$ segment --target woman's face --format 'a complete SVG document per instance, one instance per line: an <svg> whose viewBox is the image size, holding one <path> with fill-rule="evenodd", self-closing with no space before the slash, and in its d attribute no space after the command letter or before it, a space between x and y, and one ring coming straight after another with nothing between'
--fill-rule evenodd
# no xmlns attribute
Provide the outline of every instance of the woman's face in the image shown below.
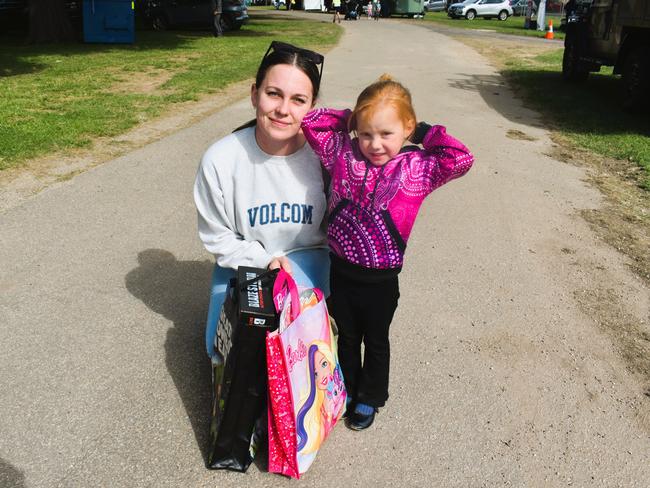
<svg viewBox="0 0 650 488"><path fill-rule="evenodd" d="M316 388L323 390L327 389L328 384L332 378L329 361L325 357L320 351L317 351L314 356L315 368L315 378Z"/></svg>
<svg viewBox="0 0 650 488"><path fill-rule="evenodd" d="M285 64L280 64L272 67L268 70L260 87L253 85L251 96L252 103L256 110L256 136L258 144L267 153L277 155L284 155L293 153L304 143L304 139L298 137L302 120L306 114L314 105L312 84L308 76L297 67Z"/></svg>

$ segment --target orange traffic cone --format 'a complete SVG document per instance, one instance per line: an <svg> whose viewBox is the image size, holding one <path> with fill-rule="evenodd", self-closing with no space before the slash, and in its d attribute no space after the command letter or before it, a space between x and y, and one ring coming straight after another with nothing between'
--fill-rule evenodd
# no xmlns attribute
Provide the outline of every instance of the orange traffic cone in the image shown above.
<svg viewBox="0 0 650 488"><path fill-rule="evenodd" d="M551 19L549 22L549 27L545 35L545 39L554 39L553 25L553 21Z"/></svg>

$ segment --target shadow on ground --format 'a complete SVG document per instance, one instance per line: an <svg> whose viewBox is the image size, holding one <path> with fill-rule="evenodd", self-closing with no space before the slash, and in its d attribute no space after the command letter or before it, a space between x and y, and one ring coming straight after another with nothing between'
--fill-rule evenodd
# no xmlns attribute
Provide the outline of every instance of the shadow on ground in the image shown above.
<svg viewBox="0 0 650 488"><path fill-rule="evenodd" d="M489 106L511 121L539 125L540 120L532 114L527 115L509 100L514 93L508 88L508 84L513 85L515 97L521 92L525 95L526 106L536 110L543 114L545 123L577 134L616 135L632 134L650 136L650 119L643 112L631 112L623 109L621 80L613 76L593 75L585 84L573 84L564 82L559 72L540 70L503 70L503 76L489 75L461 74L459 78L449 80L449 85L458 89L478 92Z"/></svg>
<svg viewBox="0 0 650 488"><path fill-rule="evenodd" d="M148 308L173 322L174 326L168 330L165 345L165 356L166 366L182 400L193 429L197 443L206 462L209 448L209 430L211 391L211 381L210 364L206 354L204 343L204 331L209 299L209 288L213 264L209 261L180 261L170 252L160 249L147 249L138 254L139 266L128 273L125 279L126 286L130 293L142 301Z"/></svg>
<svg viewBox="0 0 650 488"><path fill-rule="evenodd" d="M26 26L24 29L0 34L0 77L6 77L39 72L47 68L50 64L34 61L40 56L54 56L89 55L106 52L123 52L126 57L133 51L162 50L170 51L187 49L190 40L204 37L209 38L213 37L211 30L207 28L203 28L156 31L137 28L135 44L108 44L84 43L79 33L79 41L53 44L28 44ZM251 20L258 27L274 27L279 30L275 35L281 35L282 25L277 22L282 21L294 23L310 21L306 19L270 14L256 11L250 12ZM239 30L227 32L225 40L230 43L229 39L264 37L272 37L269 32L249 28L245 26ZM236 40L233 44L236 49Z"/></svg>
<svg viewBox="0 0 650 488"><path fill-rule="evenodd" d="M0 457L0 486L4 488L23 488L26 486L25 482L25 478L23 472L18 469Z"/></svg>
<svg viewBox="0 0 650 488"><path fill-rule="evenodd" d="M512 99L513 95L504 78L498 75L479 75L468 73L460 73L457 78L447 80L450 87L466 91L477 92L490 107L511 121L539 127L541 123L539 116L524 108L519 104L513 104Z"/></svg>
<svg viewBox="0 0 650 488"><path fill-rule="evenodd" d="M92 44L80 42L74 42L54 44L28 44L23 35L17 34L3 36L0 40L0 77L6 77L24 74L37 73L50 66L48 63L42 63L34 60L44 56L76 56L93 55L106 52L123 52L125 57L134 52L166 50L171 52L188 49L189 42L197 38L209 38L214 37L210 31L202 30L185 30L160 32L152 31L136 32L136 42L132 44ZM248 38L266 36L264 32L245 30L227 33L228 38Z"/></svg>

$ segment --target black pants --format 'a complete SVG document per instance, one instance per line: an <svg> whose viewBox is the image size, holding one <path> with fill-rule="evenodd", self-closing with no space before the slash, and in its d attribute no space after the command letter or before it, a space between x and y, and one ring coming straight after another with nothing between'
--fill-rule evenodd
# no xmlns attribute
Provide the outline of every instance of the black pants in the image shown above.
<svg viewBox="0 0 650 488"><path fill-rule="evenodd" d="M383 407L388 397L389 372L390 356L389 329L399 298L399 285L397 275L377 283L368 283L356 281L342 275L332 268L330 278L331 297L329 302L330 312L336 321L339 333L338 340L338 353L348 395L355 401L377 407ZM361 346L363 342L364 348L363 362L361 355Z"/></svg>

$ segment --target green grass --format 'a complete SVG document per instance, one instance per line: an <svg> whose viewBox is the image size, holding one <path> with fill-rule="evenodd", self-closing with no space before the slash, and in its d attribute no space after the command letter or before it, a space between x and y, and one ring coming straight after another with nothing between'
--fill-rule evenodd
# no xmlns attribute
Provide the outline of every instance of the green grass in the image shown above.
<svg viewBox="0 0 650 488"><path fill-rule="evenodd" d="M500 21L495 18L488 20L477 18L471 21L464 19L453 19L448 17L446 12L429 12L425 14L424 20L434 22L449 27L468 29L487 29L506 34L513 35L536 37L540 38L544 37L544 32L524 28L525 16L510 17L505 21ZM553 20L554 28L554 37L557 39L564 39L564 33L557 30L560 24L560 17L556 16L547 16L547 20Z"/></svg>
<svg viewBox="0 0 650 488"><path fill-rule="evenodd" d="M603 68L601 73L592 73L585 84L566 83L561 77L561 65L563 50L559 48L531 59L512 58L507 61L503 74L514 83L533 107L542 113L572 142L578 146L602 155L631 162L638 165L643 171L641 186L650 191L650 118L647 113L630 114L622 109L622 91L621 80L611 74L612 70Z"/></svg>
<svg viewBox="0 0 650 488"><path fill-rule="evenodd" d="M117 135L142 122L152 119L169 110L177 103L197 99L203 95L216 92L235 82L253 77L260 60L273 38L315 49L323 49L337 42L342 30L332 24L296 19L269 18L262 12L256 12L242 30L217 39L208 32L137 32L137 42L133 45L108 45L74 44L43 46L26 45L20 40L3 40L0 50L0 170L19 166L27 160L53 152L90 145L95 137ZM153 88L146 86L150 81Z"/></svg>

